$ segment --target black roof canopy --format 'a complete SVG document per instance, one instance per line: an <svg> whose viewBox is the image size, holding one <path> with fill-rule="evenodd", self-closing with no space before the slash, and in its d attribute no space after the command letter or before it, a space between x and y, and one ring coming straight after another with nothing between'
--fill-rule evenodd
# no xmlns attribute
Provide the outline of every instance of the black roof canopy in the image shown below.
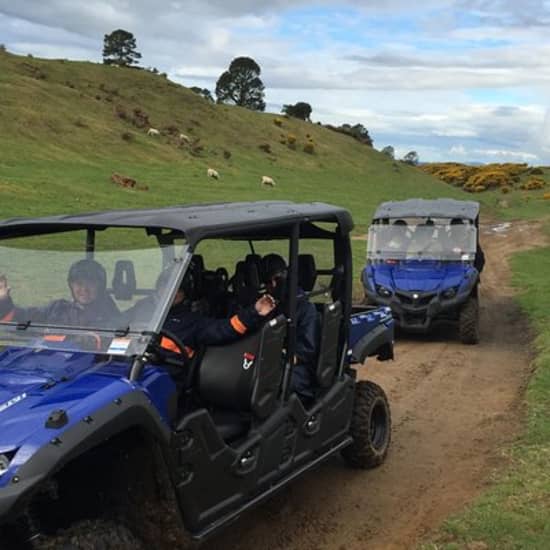
<svg viewBox="0 0 550 550"><path fill-rule="evenodd" d="M480 207L478 202L472 201L466 201L444 198L431 200L421 199L412 199L400 201L383 202L377 209L372 219L393 218L419 217L438 218L464 218L474 221L478 217Z"/></svg>
<svg viewBox="0 0 550 550"><path fill-rule="evenodd" d="M208 237L244 238L248 237L253 238L284 237L290 235L290 227L297 223L302 223L302 236L319 236L318 230L311 222L330 222L337 223L341 233L348 234L354 226L350 213L346 209L319 202L309 203L295 203L288 201L260 201L250 202L183 205L152 209L115 210L69 215L61 215L38 218L12 218L0 222L0 238L8 238L81 229L100 229L110 227L142 227L152 229L167 229L183 233L191 246Z"/></svg>

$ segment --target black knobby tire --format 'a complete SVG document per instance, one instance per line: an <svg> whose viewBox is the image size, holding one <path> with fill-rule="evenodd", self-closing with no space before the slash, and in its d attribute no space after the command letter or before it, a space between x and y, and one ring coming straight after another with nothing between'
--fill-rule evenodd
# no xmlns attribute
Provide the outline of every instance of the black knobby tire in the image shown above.
<svg viewBox="0 0 550 550"><path fill-rule="evenodd" d="M459 329L460 339L462 343L471 345L479 343L479 310L478 301L475 297L470 297L461 308L459 316Z"/></svg>
<svg viewBox="0 0 550 550"><path fill-rule="evenodd" d="M66 529L61 530L50 536L40 537L32 546L37 550L145 550L145 546L125 525L102 519L91 519L77 522Z"/></svg>
<svg viewBox="0 0 550 550"><path fill-rule="evenodd" d="M353 443L342 450L342 456L350 466L364 469L377 467L384 462L389 448L391 437L391 413L387 397L383 389L372 381L358 381L355 387L354 405L350 428L350 433L353 438Z"/></svg>

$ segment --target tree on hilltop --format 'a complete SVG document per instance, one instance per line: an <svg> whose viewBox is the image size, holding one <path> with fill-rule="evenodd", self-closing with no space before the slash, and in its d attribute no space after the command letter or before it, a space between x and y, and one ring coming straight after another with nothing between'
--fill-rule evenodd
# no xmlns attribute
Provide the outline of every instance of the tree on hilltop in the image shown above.
<svg viewBox="0 0 550 550"><path fill-rule="evenodd" d="M122 29L118 29L108 34L104 35L103 58L104 64L112 64L120 66L130 66L136 63L142 56L136 49L136 40L133 34Z"/></svg>
<svg viewBox="0 0 550 550"><path fill-rule="evenodd" d="M417 152L415 151L410 151L403 157L402 161L413 166L417 166L419 163L419 156Z"/></svg>
<svg viewBox="0 0 550 550"><path fill-rule="evenodd" d="M289 116L309 121L312 112L312 108L310 104L305 102L298 102L294 105L288 104L283 105L282 110L283 113Z"/></svg>
<svg viewBox="0 0 550 550"><path fill-rule="evenodd" d="M214 102L214 99L210 91L206 88L202 88L195 86L194 86L189 89L192 91L200 95L208 101L210 102Z"/></svg>
<svg viewBox="0 0 550 550"><path fill-rule="evenodd" d="M261 70L258 64L252 59L248 57L237 57L231 62L229 69L222 74L217 81L215 93L217 98L218 103L232 103L252 110L265 111L264 91L265 87L260 77Z"/></svg>
<svg viewBox="0 0 550 550"><path fill-rule="evenodd" d="M389 145L388 145L381 150L381 153L393 159L395 158L395 151L393 146Z"/></svg>

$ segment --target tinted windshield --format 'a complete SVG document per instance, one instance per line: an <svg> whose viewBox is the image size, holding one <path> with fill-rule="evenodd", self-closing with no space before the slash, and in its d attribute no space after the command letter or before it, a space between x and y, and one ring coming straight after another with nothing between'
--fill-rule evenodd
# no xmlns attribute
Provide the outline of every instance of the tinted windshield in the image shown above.
<svg viewBox="0 0 550 550"><path fill-rule="evenodd" d="M386 225L374 224L369 228L367 251L367 256L369 260L406 259L427 259L447 261L473 261L475 257L477 237L475 226L466 223L454 224L440 222L415 224L403 223L394 223Z"/></svg>
<svg viewBox="0 0 550 550"><path fill-rule="evenodd" d="M185 245L159 247L154 238L145 236L145 230L115 230L97 232L95 252L86 254L85 249L86 235L84 231L0 241L0 345L14 345L88 351L126 355L143 352L149 340L148 332L158 329L163 311L183 265L187 249ZM163 285L159 292L157 283L162 272Z"/></svg>

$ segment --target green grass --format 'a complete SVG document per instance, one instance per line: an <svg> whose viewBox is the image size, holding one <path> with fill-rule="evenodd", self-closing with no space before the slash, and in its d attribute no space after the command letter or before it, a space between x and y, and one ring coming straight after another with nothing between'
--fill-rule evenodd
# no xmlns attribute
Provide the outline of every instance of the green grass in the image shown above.
<svg viewBox="0 0 550 550"><path fill-rule="evenodd" d="M0 218L87 211L99 209L145 207L186 203L270 199L329 202L349 208L355 218L356 234L365 232L374 208L382 201L421 197L427 198L446 197L479 200L482 204L482 217L530 218L548 215L550 201L542 201L540 192L502 194L493 192L470 195L402 163L395 162L348 137L310 123L285 118L281 129L273 123L277 114L255 113L236 107L213 105L183 87L148 72L89 63L33 59L0 52ZM537 369L528 390L529 418L526 432L520 443L509 451L513 465L469 511L447 522L440 547L464 546L467 541L483 541L495 548L550 548L548 526L550 454L550 322L550 250L524 253L513 259L518 288L525 289L520 299L539 331ZM147 112L151 126L162 130L172 125L199 142L203 149L193 152L165 135L155 138L115 114L123 110L130 115L135 107ZM364 261L366 242L353 240L354 278L357 296L361 291L358 277ZM113 171L126 175L149 187L147 191L125 190L110 182ZM274 189L260 188L261 175L272 176L278 184ZM290 133L298 138L295 151L279 142ZM217 182L206 177L206 167L218 169L222 178ZM309 135L316 145L313 156L302 151ZM272 153L262 152L258 146L268 143ZM124 133L130 134L130 142L121 139Z"/></svg>
<svg viewBox="0 0 550 550"><path fill-rule="evenodd" d="M210 201L277 199L330 202L350 208L360 231L364 230L375 207L379 202L419 196L431 198L442 196L461 198L464 194L403 163L393 162L374 150L347 137L311 123L283 118L282 128L273 124L278 115L252 112L242 108L211 104L192 92L157 75L133 69L121 69L87 62L48 61L2 53L0 62L0 217L25 216L121 207L139 207ZM194 155L189 147L179 147L174 139L165 135L155 138L115 114L118 107L130 115L135 107L147 113L151 126L162 130L172 125L193 139L199 138L203 150ZM122 173L149 187L149 191L135 191L118 188L109 180L113 172ZM261 175L271 175L278 183L274 189L260 188ZM296 151L280 143L281 136L296 135ZM206 167L213 167L222 174L219 182L206 178ZM312 156L302 150L309 136L314 140L316 152ZM125 142L121 136L126 131L133 136L132 142ZM261 151L258 146L268 143L272 154ZM224 150L232 153L229 159L224 158Z"/></svg>
<svg viewBox="0 0 550 550"><path fill-rule="evenodd" d="M544 190L528 191L524 191L516 189L505 195L496 190L487 191L482 193L476 194L463 193L466 199L468 198L479 201L482 205L484 212L503 220L526 219L538 219L550 215L550 200L544 200L544 195L550 192L550 171L545 170L544 178L547 182L547 186Z"/></svg>
<svg viewBox="0 0 550 550"><path fill-rule="evenodd" d="M506 472L497 474L493 487L463 514L446 522L436 542L424 545L426 549L448 549L463 548L474 542L481 542L494 549L550 549L550 275L550 248L517 253L512 259L513 281L519 292L519 300L537 332L535 343L537 354L534 364L535 371L530 381L526 394L528 413L526 429L519 442L507 452L512 464Z"/></svg>

